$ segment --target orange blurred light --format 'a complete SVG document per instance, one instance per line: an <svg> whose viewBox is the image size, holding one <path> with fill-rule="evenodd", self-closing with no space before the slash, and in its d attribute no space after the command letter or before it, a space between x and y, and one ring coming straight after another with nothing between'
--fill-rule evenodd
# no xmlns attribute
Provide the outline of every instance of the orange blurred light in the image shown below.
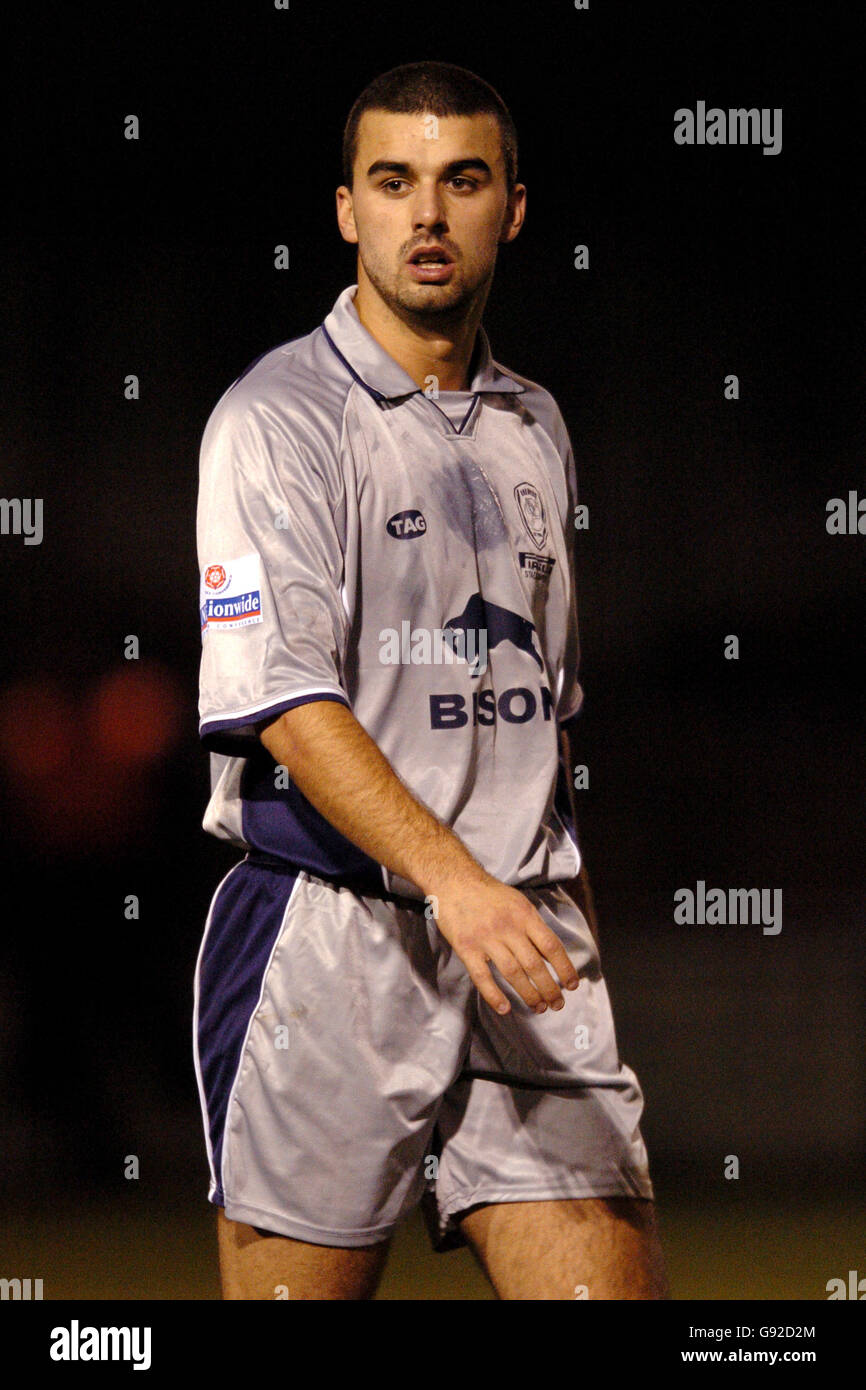
<svg viewBox="0 0 866 1390"><path fill-rule="evenodd" d="M110 763L143 764L156 761L164 756L179 736L183 717L183 702L177 679L163 667L141 667L134 663L110 672L102 678L90 704L89 712L94 752Z"/></svg>
<svg viewBox="0 0 866 1390"><path fill-rule="evenodd" d="M61 774L68 765L76 743L78 723L74 704L58 682L48 679L32 679L11 683L0 694L0 758L12 779L24 779Z"/></svg>

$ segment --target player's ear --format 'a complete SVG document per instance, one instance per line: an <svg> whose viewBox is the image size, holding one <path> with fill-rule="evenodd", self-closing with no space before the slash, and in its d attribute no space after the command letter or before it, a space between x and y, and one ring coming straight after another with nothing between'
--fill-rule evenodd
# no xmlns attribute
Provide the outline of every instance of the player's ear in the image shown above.
<svg viewBox="0 0 866 1390"><path fill-rule="evenodd" d="M526 186L518 183L511 192L508 197L501 233L499 239L501 243L507 243L513 240L518 234L525 218L526 202Z"/></svg>
<svg viewBox="0 0 866 1390"><path fill-rule="evenodd" d="M351 191L346 185L342 185L336 189L336 206L338 226L343 239L352 244L357 244L358 236L354 218L353 200Z"/></svg>

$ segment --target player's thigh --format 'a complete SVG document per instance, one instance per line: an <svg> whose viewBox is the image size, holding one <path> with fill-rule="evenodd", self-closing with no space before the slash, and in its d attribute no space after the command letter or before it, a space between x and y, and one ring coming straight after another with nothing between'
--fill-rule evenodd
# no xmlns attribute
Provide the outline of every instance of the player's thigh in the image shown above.
<svg viewBox="0 0 866 1390"><path fill-rule="evenodd" d="M511 1300L554 1299L650 1300L670 1298L653 1202L645 1198L618 1196L490 1204L472 1209L460 1221L461 1229L490 1279L499 1298Z"/></svg>
<svg viewBox="0 0 866 1390"><path fill-rule="evenodd" d="M262 1234L252 1226L228 1219L221 1208L218 1212L218 1239L223 1298L227 1300L363 1300L372 1298L381 1278L390 1244L389 1239L370 1246L347 1248L312 1244L276 1234Z"/></svg>

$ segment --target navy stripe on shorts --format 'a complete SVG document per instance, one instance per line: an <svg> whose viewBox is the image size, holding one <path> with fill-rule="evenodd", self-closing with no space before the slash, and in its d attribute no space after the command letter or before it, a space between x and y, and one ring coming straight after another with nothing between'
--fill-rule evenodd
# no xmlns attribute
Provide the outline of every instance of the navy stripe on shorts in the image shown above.
<svg viewBox="0 0 866 1390"><path fill-rule="evenodd" d="M211 1200L220 1206L225 1204L221 1178L222 1141L229 1099L237 1072L249 1023L258 1003L266 971L298 874L284 866L263 873L264 865L242 861L219 889L212 907L210 923L199 964L199 1002L197 1032L199 1061L216 1184Z"/></svg>

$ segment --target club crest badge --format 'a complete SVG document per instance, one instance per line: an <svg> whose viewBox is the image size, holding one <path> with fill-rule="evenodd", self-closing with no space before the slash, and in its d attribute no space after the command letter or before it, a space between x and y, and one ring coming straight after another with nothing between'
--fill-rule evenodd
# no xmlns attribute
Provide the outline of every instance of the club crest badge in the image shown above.
<svg viewBox="0 0 866 1390"><path fill-rule="evenodd" d="M531 483L525 482L515 486L514 493L522 520L527 532L537 548L541 549L547 536L547 522L542 500L537 488Z"/></svg>

